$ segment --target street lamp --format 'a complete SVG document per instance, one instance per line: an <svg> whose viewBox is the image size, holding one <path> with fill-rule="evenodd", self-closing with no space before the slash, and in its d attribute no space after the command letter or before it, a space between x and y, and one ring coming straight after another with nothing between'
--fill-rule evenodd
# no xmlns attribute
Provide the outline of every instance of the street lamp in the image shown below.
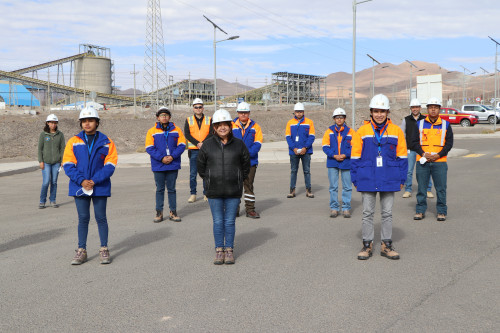
<svg viewBox="0 0 500 333"><path fill-rule="evenodd" d="M472 75L476 73L477 72L472 72L468 69L463 66L459 66L462 67L464 69L463 80L463 95L462 104L465 104L466 102L466 96L465 85L465 81L466 71L468 71L470 76L471 75Z"/></svg>
<svg viewBox="0 0 500 333"><path fill-rule="evenodd" d="M356 56L356 6L359 4L367 2L373 0L366 0L358 2L355 1L357 0L353 0L353 41L352 64L352 128L355 128L355 80L356 70L355 66Z"/></svg>
<svg viewBox="0 0 500 333"><path fill-rule="evenodd" d="M497 68L498 52L498 48L499 42L498 42L494 39L492 37L488 36L496 45L495 48L495 74L494 83L495 81L494 90L494 110L496 114L497 96L497 73L499 72ZM494 123L494 131L496 131L496 120Z"/></svg>
<svg viewBox="0 0 500 333"><path fill-rule="evenodd" d="M381 63L368 54L367 55L372 61L372 97L376 94L374 92L375 88L375 61L378 65L379 64ZM385 68L390 67L387 65L381 67L382 69Z"/></svg>
<svg viewBox="0 0 500 333"><path fill-rule="evenodd" d="M202 16L213 25L214 29L214 39L213 43L214 53L214 111L218 110L217 109L217 93L216 62L216 45L217 43L229 40L233 40L239 38L239 36L232 36L226 39L216 41L216 30L218 29L222 32L227 35L227 33L216 24L204 15Z"/></svg>
<svg viewBox="0 0 500 333"><path fill-rule="evenodd" d="M414 67L420 70L416 71L419 72L426 70L424 69L419 69L418 66L417 66L408 60L404 60L410 64L410 76L409 93L409 99L411 102L412 94L411 96L412 88L412 68Z"/></svg>
<svg viewBox="0 0 500 333"><path fill-rule="evenodd" d="M483 81L482 98L484 104L485 94L485 83L486 73L491 74L488 71L481 67L480 68L482 71L483 69Z"/></svg>

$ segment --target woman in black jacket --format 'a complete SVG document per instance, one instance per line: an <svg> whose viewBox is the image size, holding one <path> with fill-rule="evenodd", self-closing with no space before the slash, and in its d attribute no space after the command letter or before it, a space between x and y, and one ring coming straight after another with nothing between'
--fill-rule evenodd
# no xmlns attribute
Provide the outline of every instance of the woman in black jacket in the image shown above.
<svg viewBox="0 0 500 333"><path fill-rule="evenodd" d="M235 220L243 188L243 181L247 178L250 168L250 158L248 150L243 141L233 137L232 132L232 121L230 113L222 109L214 113L212 120L214 135L205 141L200 149L197 162L198 173L203 180L213 219L213 230L215 242L216 254L214 264L234 264L233 248L235 231Z"/></svg>

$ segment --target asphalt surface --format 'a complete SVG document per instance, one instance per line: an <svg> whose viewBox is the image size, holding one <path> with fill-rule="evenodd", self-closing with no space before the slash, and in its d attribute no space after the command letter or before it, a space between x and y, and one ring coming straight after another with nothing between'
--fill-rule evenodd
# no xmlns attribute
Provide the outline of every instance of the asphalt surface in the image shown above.
<svg viewBox="0 0 500 333"><path fill-rule="evenodd" d="M306 198L300 170L298 180L298 198L286 199L289 183L289 167L285 164L264 164L258 167L256 179L257 208L263 217L257 221L243 217L237 218L235 251L236 265L216 266L211 263L214 257L211 214L206 202L186 203L189 193L188 168L182 168L177 183L179 223L167 221L154 225L154 183L151 171L146 167L118 168L112 179L112 197L108 200L109 246L113 262L109 265L99 265L97 228L92 217L88 240L89 261L79 267L70 265L77 243L77 216L73 199L66 196L68 180L64 174L59 175L58 208L37 209L41 180L40 171L0 177L0 331L5 332L257 332L328 332L337 331L360 332L489 332L496 331L500 324L498 313L500 295L499 266L500 245L498 216L499 188L500 138L456 140L455 147L469 150L470 155L450 158L448 178L448 219L444 224L436 221L435 199L430 199L426 219L413 221L416 187L410 199L401 199L401 192L395 197L393 239L401 259L393 262L379 255L380 214L377 202L374 257L366 261L357 261L356 256L361 248L361 195L353 192L353 217L329 219L328 179L324 162L313 162L312 167L313 199Z"/></svg>

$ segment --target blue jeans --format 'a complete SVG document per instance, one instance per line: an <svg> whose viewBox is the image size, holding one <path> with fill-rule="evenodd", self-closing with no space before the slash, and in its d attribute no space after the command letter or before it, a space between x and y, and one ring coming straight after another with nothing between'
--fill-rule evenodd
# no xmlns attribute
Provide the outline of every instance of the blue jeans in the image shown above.
<svg viewBox="0 0 500 333"><path fill-rule="evenodd" d="M408 157L408 167L407 178L405 184L405 191L411 193L412 191L412 186L413 172L415 165L417 161L416 160L417 153L414 151L409 150ZM432 180L429 179L429 184L427 190L428 191L430 192L432 188Z"/></svg>
<svg viewBox="0 0 500 333"><path fill-rule="evenodd" d="M442 214L447 215L446 193L447 185L447 173L448 167L446 162L428 162L422 165L418 162L416 169L416 174L418 186L416 213L425 213L427 208L427 200L426 186L421 184L428 184L430 177L432 177L436 191L436 195L437 199L436 204L437 214Z"/></svg>
<svg viewBox="0 0 500 333"><path fill-rule="evenodd" d="M40 171L42 171L43 182L42 183L40 198L40 203L46 203L47 193L50 184L50 191L49 202L56 202L57 184L58 174L59 174L58 170L60 166L60 163L56 163L52 164L44 163L44 169Z"/></svg>
<svg viewBox="0 0 500 333"><path fill-rule="evenodd" d="M338 193L339 177L339 173L340 173L342 184L342 211L351 210L351 203L352 185L350 172L349 168L345 170L333 167L331 168L327 168L329 181L330 185L329 187L330 197L330 210L339 210Z"/></svg>
<svg viewBox="0 0 500 333"><path fill-rule="evenodd" d="M302 166L304 175L305 187L309 189L311 186L310 164L311 158L311 154L307 154L301 155L290 155L291 173L290 184L290 188L293 189L296 187L297 174L299 166L299 161L302 160Z"/></svg>
<svg viewBox="0 0 500 333"><path fill-rule="evenodd" d="M168 199L169 207L170 211L176 211L176 181L178 174L178 170L173 170L169 171L162 171L154 172L154 177L156 185L156 210L160 210L163 211L164 205L164 199L165 187L167 188L168 194Z"/></svg>
<svg viewBox="0 0 500 333"><path fill-rule="evenodd" d="M97 223L101 247L107 247L108 239L108 227L106 213L107 197L97 196L93 197L83 196L81 197L74 197L77 210L79 223L78 224L78 248L86 249L89 222L90 220L90 202L93 201L95 218Z"/></svg>
<svg viewBox="0 0 500 333"><path fill-rule="evenodd" d="M215 247L221 247L232 248L234 247L235 227L235 221L237 212L240 202L240 198L208 198L209 203L213 219L213 231L215 243Z"/></svg>
<svg viewBox="0 0 500 333"><path fill-rule="evenodd" d="M195 195L197 194L197 158L199 153L199 149L192 149L194 150L189 150L190 155L189 159L190 167L190 194ZM204 182L202 182L203 186L203 194L205 194L205 186Z"/></svg>

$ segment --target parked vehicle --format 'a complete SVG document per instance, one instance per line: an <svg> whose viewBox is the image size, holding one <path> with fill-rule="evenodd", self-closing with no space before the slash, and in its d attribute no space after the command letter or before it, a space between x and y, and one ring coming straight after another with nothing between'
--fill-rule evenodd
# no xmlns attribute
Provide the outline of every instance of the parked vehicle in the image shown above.
<svg viewBox="0 0 500 333"><path fill-rule="evenodd" d="M440 113L440 117L450 122L450 124L459 124L463 127L466 127L473 126L479 122L479 120L478 116L473 115L469 114L461 113L457 110L453 108L441 108Z"/></svg>
<svg viewBox="0 0 500 333"><path fill-rule="evenodd" d="M499 123L500 117L500 110L494 110L493 107L479 104L467 104L462 106L462 113L471 114L477 116L480 122L487 122L491 124L495 122Z"/></svg>

